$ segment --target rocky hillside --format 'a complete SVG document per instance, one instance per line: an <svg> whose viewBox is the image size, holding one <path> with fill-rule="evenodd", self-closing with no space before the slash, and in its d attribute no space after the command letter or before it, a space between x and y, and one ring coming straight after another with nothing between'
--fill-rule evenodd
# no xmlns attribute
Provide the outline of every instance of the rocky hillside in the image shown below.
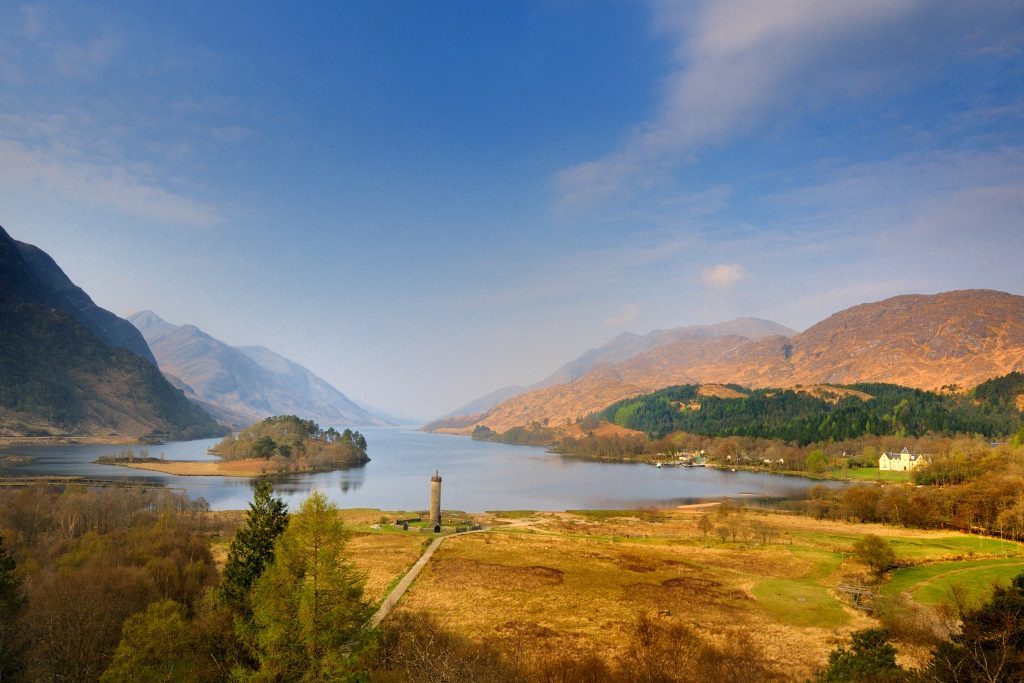
<svg viewBox="0 0 1024 683"><path fill-rule="evenodd" d="M465 420L439 431L466 433L480 423L498 431L536 421L560 424L601 409L617 400L676 384L736 383L752 387L784 387L802 384L885 382L931 390L953 384L967 388L993 377L1024 368L1024 297L987 290L965 290L932 295L908 295L856 306L838 313L799 334L763 336L757 339L738 334L708 337L685 336L618 362L595 368L573 380L521 394L495 406L468 424Z"/></svg>
<svg viewBox="0 0 1024 683"><path fill-rule="evenodd" d="M93 436L140 436L157 434L170 438L193 438L223 434L223 428L166 381L158 370L140 337L125 329L127 323L95 305L83 291L72 283L49 256L32 246L16 242L0 227L0 436L88 435ZM134 348L147 353L139 355L129 349Z"/></svg>
<svg viewBox="0 0 1024 683"><path fill-rule="evenodd" d="M577 358L565 364L543 380L528 387L513 386L500 389L477 399L427 425L427 430L460 432L466 425L473 425L477 422L468 418L483 415L496 406L528 392L570 383L586 375L597 368L624 362L645 353L672 345L684 348L718 343L712 340L721 337L740 337L751 340L774 336L789 336L795 334L793 330L774 322L748 317L714 325L699 325L652 331L644 335L622 333L601 346L590 349ZM544 400L540 397L560 398L559 392L544 392L528 399L532 402Z"/></svg>
<svg viewBox="0 0 1024 683"><path fill-rule="evenodd" d="M150 311L133 314L129 319L141 332L153 351L161 370L191 397L211 406L212 413L238 427L274 415L300 414L324 425L378 426L390 424L385 420L364 410L331 385L305 368L263 347L234 347L216 339L192 325L172 325Z"/></svg>
<svg viewBox="0 0 1024 683"><path fill-rule="evenodd" d="M950 384L972 387L991 377L1024 368L1024 297L988 290L963 290L928 296L916 295L899 296L880 302L856 306L831 316L795 338L792 351L793 383L825 382L884 381L921 388L932 388Z"/></svg>
<svg viewBox="0 0 1024 683"><path fill-rule="evenodd" d="M568 383L583 376L600 365L620 363L652 350L672 345L687 346L693 343L712 338L732 336L754 340L772 336L793 336L795 331L772 321L748 317L714 325L701 325L681 327L664 330L655 330L642 336L627 332L619 335L600 347L589 350L576 359L567 363L539 383L528 388L534 389Z"/></svg>

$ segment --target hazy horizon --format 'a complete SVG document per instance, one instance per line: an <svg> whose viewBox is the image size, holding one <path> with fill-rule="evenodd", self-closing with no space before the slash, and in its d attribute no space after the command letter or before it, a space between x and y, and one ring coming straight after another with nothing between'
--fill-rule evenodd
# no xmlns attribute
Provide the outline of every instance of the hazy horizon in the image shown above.
<svg viewBox="0 0 1024 683"><path fill-rule="evenodd" d="M981 288L1024 294L1024 5L874 0L858 3L813 2L579 3L539 0L511 5L383 3L284 8L267 3L204 6L78 5L44 2L0 7L0 223L14 238L42 247L98 304L123 316L147 308L173 324L191 324L232 345L261 345L302 364L360 403L419 419L436 417L500 387L537 382L567 361L617 335L756 316L800 330L848 306L902 294Z"/></svg>

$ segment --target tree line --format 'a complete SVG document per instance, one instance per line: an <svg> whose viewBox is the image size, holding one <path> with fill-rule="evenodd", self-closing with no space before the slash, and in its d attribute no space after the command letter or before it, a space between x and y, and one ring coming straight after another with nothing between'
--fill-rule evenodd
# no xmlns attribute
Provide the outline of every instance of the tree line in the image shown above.
<svg viewBox="0 0 1024 683"><path fill-rule="evenodd" d="M218 581L215 565L203 534L207 504L166 490L118 489L90 489L80 486L0 489L0 591L0 680L97 680L109 666L111 654L121 639L123 622L155 601L170 600L191 616L199 610L206 590Z"/></svg>
<svg viewBox="0 0 1024 683"><path fill-rule="evenodd" d="M151 681L274 680L351 680L372 667L372 647L376 634L367 627L372 608L362 600L363 577L355 570L344 550L348 534L337 508L316 491L292 514L266 481L258 485L244 523L234 535L222 575L218 572L206 539L211 525L206 503L164 490L35 487L0 492L0 680Z"/></svg>
<svg viewBox="0 0 1024 683"><path fill-rule="evenodd" d="M517 445L530 445L541 446L553 444L558 432L544 424L536 422L532 422L526 425L513 427L501 433L495 431L484 425L477 425L471 433L471 438L476 440Z"/></svg>
<svg viewBox="0 0 1024 683"><path fill-rule="evenodd" d="M647 434L651 439L659 439L677 431L710 436L741 436L782 440L799 445L856 438L862 436L922 436L926 434L979 434L990 437L1010 435L1022 428L1021 411L1015 397L1024 393L1024 374L1015 372L984 383L967 394L939 393L888 384L855 384L839 386L830 396L826 388L815 394L788 389L747 389L734 385L728 386L744 395L738 399L701 395L699 385L674 386L646 395L620 401L581 420L585 429L606 421ZM870 395L868 399L840 390L849 390Z"/></svg>

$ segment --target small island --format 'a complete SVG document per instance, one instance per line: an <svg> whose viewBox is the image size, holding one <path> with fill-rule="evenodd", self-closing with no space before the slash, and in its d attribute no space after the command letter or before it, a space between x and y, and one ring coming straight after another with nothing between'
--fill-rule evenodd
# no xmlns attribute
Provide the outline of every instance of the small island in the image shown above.
<svg viewBox="0 0 1024 683"><path fill-rule="evenodd" d="M251 477L267 475L332 471L362 466L369 462L366 439L360 432L346 429L340 433L331 426L325 430L312 420L305 420L293 415L269 417L227 437L211 448L209 452L220 457L219 461L175 461L151 457L146 452L137 457L130 450L97 459L99 463L123 466L185 476L224 476Z"/></svg>

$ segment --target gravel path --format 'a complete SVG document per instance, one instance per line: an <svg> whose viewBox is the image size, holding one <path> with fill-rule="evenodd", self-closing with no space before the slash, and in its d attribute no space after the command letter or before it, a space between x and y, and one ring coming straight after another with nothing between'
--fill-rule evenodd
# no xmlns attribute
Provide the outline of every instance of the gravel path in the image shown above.
<svg viewBox="0 0 1024 683"><path fill-rule="evenodd" d="M437 549L449 536L438 536L432 541L421 556L408 572L388 595L370 621L370 627L375 628L391 613L407 590L415 580L422 569L427 563ZM480 529L475 531L471 531L455 534L459 536L471 533L479 533L488 529Z"/></svg>

